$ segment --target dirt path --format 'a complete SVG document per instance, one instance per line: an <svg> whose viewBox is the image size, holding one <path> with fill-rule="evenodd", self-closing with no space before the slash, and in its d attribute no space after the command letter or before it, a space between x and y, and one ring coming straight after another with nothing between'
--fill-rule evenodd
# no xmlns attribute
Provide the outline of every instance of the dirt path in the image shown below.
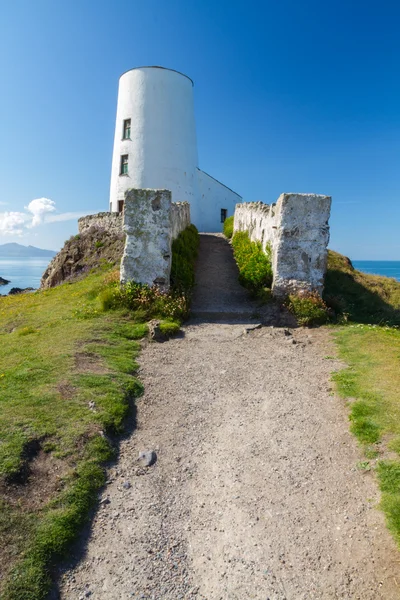
<svg viewBox="0 0 400 600"><path fill-rule="evenodd" d="M202 280L206 256L211 259L207 241L204 237L198 279L211 288L214 300L198 289L195 305L197 312L222 313L219 322L205 323L198 320L185 327L184 337L161 344L147 344L142 351L140 376L145 386L145 396L138 401L138 428L130 438L122 443L119 464L111 471L103 502L96 516L86 554L76 568L63 574L61 598L185 600L308 600L312 599L391 600L400 597L399 555L376 506L379 496L372 474L360 472L355 466L361 457L353 437L349 434L347 411L330 390L330 372L339 364L323 357L334 352L326 330L293 330L289 336L283 328L248 329L231 319L232 313L239 313L215 291L224 276L216 269L212 279ZM136 460L139 450L155 449L159 460L149 469L139 469ZM229 248L214 241L225 255L220 264L231 262ZM222 287L230 286L233 298L238 298L235 280L229 280Z"/></svg>

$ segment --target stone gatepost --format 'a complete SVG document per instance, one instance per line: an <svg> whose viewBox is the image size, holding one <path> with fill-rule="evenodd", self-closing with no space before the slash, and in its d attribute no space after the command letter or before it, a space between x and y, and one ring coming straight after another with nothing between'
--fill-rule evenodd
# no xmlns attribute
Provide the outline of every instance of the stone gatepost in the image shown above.
<svg viewBox="0 0 400 600"><path fill-rule="evenodd" d="M272 243L273 259L272 263L274 280L272 290L273 296L282 297L288 294L315 291L322 294L327 262L327 248L329 240L329 221L331 206L331 197L317 194L306 194L284 193L278 199L275 209L275 235Z"/></svg>
<svg viewBox="0 0 400 600"><path fill-rule="evenodd" d="M150 286L157 285L161 290L168 291L170 283L172 230L171 217L171 194L170 190L146 189L129 189L125 194L123 225L123 229L126 234L125 248L121 263L120 281L124 283L133 280Z"/></svg>

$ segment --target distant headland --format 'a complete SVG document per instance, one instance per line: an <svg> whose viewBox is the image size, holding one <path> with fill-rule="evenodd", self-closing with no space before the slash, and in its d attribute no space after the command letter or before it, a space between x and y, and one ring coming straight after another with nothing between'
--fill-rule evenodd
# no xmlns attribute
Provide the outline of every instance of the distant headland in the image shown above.
<svg viewBox="0 0 400 600"><path fill-rule="evenodd" d="M41 257L52 257L56 255L56 252L51 250L41 249L30 245L26 246L16 243L7 243L5 244L0 244L0 258L19 258L30 257L34 258Z"/></svg>

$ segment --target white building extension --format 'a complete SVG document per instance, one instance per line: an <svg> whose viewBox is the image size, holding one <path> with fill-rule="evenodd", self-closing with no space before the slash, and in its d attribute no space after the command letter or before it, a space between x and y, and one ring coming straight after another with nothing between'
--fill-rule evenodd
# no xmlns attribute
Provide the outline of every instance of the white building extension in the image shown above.
<svg viewBox="0 0 400 600"><path fill-rule="evenodd" d="M110 212L121 212L126 190L133 188L167 189L172 191L172 202L190 202L191 220L200 231L215 232L220 231L225 218L234 214L235 205L242 200L240 196L199 169L194 112L193 83L190 78L176 71L158 67L140 67L128 71L121 76L119 86L110 193Z"/></svg>

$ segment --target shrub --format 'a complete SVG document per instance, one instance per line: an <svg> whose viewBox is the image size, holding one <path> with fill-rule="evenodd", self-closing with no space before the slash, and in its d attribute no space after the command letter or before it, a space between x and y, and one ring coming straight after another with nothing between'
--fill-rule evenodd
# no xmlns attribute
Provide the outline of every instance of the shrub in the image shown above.
<svg viewBox="0 0 400 600"><path fill-rule="evenodd" d="M247 232L236 232L232 239L232 244L234 251L234 256L239 269L239 280L242 285L257 295L262 289L271 286L273 277L272 273L271 252L269 245L264 253L261 243L251 241Z"/></svg>
<svg viewBox="0 0 400 600"><path fill-rule="evenodd" d="M183 294L173 290L166 292L161 291L157 286L149 286L137 283L132 281L122 285L116 283L105 289L99 295L99 299L102 311L125 308L132 312L137 320L140 316L143 320L160 317L161 318L182 320L188 317L189 309L189 298Z"/></svg>
<svg viewBox="0 0 400 600"><path fill-rule="evenodd" d="M234 217L235 216L231 216L227 218L226 218L223 225L223 232L225 236L229 239L231 239L233 235Z"/></svg>
<svg viewBox="0 0 400 600"><path fill-rule="evenodd" d="M318 293L312 292L307 294L297 295L293 294L289 295L286 303L288 308L295 316L299 325L308 326L325 323L329 320L330 313L328 308Z"/></svg>

